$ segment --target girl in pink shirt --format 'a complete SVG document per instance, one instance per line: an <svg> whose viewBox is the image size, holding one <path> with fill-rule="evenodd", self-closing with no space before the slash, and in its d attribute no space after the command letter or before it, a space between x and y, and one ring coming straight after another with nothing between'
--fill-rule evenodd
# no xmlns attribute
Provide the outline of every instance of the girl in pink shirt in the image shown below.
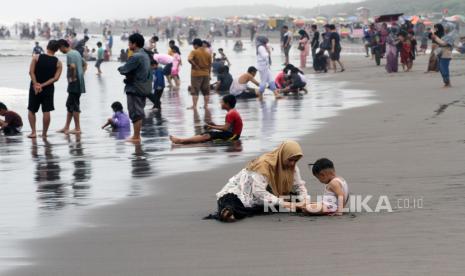
<svg viewBox="0 0 465 276"><path fill-rule="evenodd" d="M176 46L171 46L171 48L173 55L173 59L171 73L171 77L174 79L175 83L175 89L179 89L180 85L179 71L182 64L181 55L179 48Z"/></svg>

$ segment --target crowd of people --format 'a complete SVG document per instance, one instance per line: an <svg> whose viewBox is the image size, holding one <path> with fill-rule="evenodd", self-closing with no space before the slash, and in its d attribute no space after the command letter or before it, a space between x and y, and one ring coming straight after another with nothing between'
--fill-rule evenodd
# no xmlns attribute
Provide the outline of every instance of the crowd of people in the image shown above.
<svg viewBox="0 0 465 276"><path fill-rule="evenodd" d="M399 69L399 60L403 71L408 72L412 70L415 59L421 53L425 54L428 47L428 41L431 40L431 50L428 65L426 69L426 73L433 72L440 72L442 77L445 89L451 86L449 67L452 57L453 50L456 49L462 53L462 47L456 46L458 42L458 32L455 25L449 22L437 23L431 28L424 29L422 34L415 33L414 25L407 21L403 24L399 25L394 21L389 24L385 22L380 24L371 24L365 35L365 44L366 56L368 57L370 52L377 65L381 65L381 58L386 57L386 71L389 73L396 73ZM416 37L421 37L419 48Z"/></svg>
<svg viewBox="0 0 465 276"><path fill-rule="evenodd" d="M172 144L189 144L220 140L226 142L240 140L243 130L247 125L236 106L238 100L255 98L262 100L266 90L271 91L277 101L288 94L302 95L307 92L307 81L304 74L310 54L316 72L346 71L341 59L342 44L335 25L327 24L320 35L318 26L312 25L309 31L303 29L298 31L299 37L296 41L286 25L282 27L280 45L285 60L282 69L275 75L271 68L273 51L267 37L253 33L255 43L256 63L244 69L244 73L234 77L229 70L232 65L224 49L219 48L215 54L211 42L197 38L191 39L192 50L187 56L187 61L190 66L190 84L188 90L192 98L192 105L189 109L198 110L199 96L203 96L203 108L208 109L211 93L216 91L221 97L221 109L226 112L223 124L208 122L204 133L190 137L169 136ZM333 162L325 158L317 160L312 168L314 176L325 185L323 204L308 201L304 198L297 202L284 201L281 197L290 195L307 196L307 191L296 164L303 155L299 144L293 141L286 141L275 150L262 156L251 162L228 182L217 195L218 211L209 217L229 222L263 212L263 206L279 206L314 214L341 214L348 197L348 186L344 179L336 175ZM28 102L28 119L31 129L29 138L36 139L38 135L36 125L36 114L41 108L43 116L41 137L47 137L51 121L51 112L55 110L54 101L54 83L60 79L63 69L66 68L67 88L68 95L65 106L67 114L64 127L57 132L67 134L81 134L80 116L81 112L80 98L86 91L84 75L88 69L88 61L94 60L98 76L102 74L101 65L111 53L113 42L111 31L105 30L105 41L96 43L97 50L90 51L85 44L90 40L87 35L78 41L74 32L66 39L50 40L45 50L37 43L34 48L29 73L31 79ZM104 122L102 129L110 127L114 130L124 129L130 133L131 123L133 128L132 136L126 141L137 144L141 142L142 121L145 115L146 99L153 103L152 111L161 112L162 106L161 98L166 87L178 92L181 86L180 73L184 66L180 49L174 40L169 41L168 53L159 53L157 49L158 36L153 36L147 41L141 33L134 33L128 36L128 49L121 51L119 60L123 63L117 70L124 78L127 112L121 102L116 101L110 106L114 114ZM457 34L455 29L447 24L437 24L430 30L425 30L418 51L415 33L409 24L398 26L396 22L370 25L365 35L366 56L371 54L379 66L381 58L386 58L386 69L390 74L398 71L399 59L405 73L412 70L413 62L419 53L425 53L431 39L431 50L427 72L441 72L445 87L451 87L449 68L453 49L465 52L464 46L456 47ZM0 121L0 127L5 135L16 135L22 132L23 122L19 114L8 109L5 103L0 103L0 115L6 119ZM299 53L300 65L296 66L290 63L290 55L295 48ZM66 67L55 55L59 51L66 55ZM216 82L211 82L212 75L216 75ZM243 46L235 43L235 49ZM296 47L291 46L297 41Z"/></svg>

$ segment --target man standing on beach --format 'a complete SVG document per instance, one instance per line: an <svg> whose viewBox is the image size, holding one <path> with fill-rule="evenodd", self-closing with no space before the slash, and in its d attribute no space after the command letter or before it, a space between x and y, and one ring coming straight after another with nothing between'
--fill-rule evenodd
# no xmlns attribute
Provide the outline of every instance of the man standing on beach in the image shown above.
<svg viewBox="0 0 465 276"><path fill-rule="evenodd" d="M89 37L87 36L83 36L85 37L81 40L79 40L74 48L74 50L76 50L82 57L84 54L85 46L89 39Z"/></svg>
<svg viewBox="0 0 465 276"><path fill-rule="evenodd" d="M66 102L67 112L67 116L64 128L58 131L59 132L67 134L77 134L81 133L80 122L80 98L81 94L86 92L85 88L84 75L87 68L87 64L79 53L75 50L71 49L70 44L65 39L59 40L60 51L67 55L67 69L68 89L67 87L68 97ZM72 120L74 119L75 129L70 131L69 128Z"/></svg>
<svg viewBox="0 0 465 276"><path fill-rule="evenodd" d="M195 38L192 43L194 50L192 50L188 58L188 60L192 67L191 72L191 87L190 92L192 96L193 101L193 105L190 109L196 109L199 95L200 91L204 97L204 106L207 110L209 100L210 86L210 77L212 62L212 58L211 54L202 47L203 43L201 39Z"/></svg>
<svg viewBox="0 0 465 276"><path fill-rule="evenodd" d="M330 49L330 56L332 63L332 64L335 74L337 71L336 61L340 66L341 68L341 72L344 72L345 70L343 63L340 60L340 55L342 48L340 42L340 37L338 33L334 24L329 25L330 32L329 36L331 48Z"/></svg>
<svg viewBox="0 0 465 276"><path fill-rule="evenodd" d="M313 35L311 42L312 59L314 60L315 59L316 51L319 47L319 44L320 34L318 31L318 26L316 25L312 25L311 28Z"/></svg>
<svg viewBox="0 0 465 276"><path fill-rule="evenodd" d="M43 49L39 44L39 42L35 42L35 47L33 49L33 53L31 54L35 55L39 55L44 54L44 50Z"/></svg>
<svg viewBox="0 0 465 276"><path fill-rule="evenodd" d="M128 48L134 53L123 66L119 67L118 70L121 74L126 76L125 83L125 92L127 96L127 103L130 120L133 121L134 135L126 141L133 143L141 143L141 134L142 121L145 116L144 108L146 101L146 96L152 94L152 74L149 56L143 48L145 41L143 36L138 33L133 33L128 40Z"/></svg>
<svg viewBox="0 0 465 276"><path fill-rule="evenodd" d="M112 55L113 41L113 36L111 31L108 31L107 34L107 45L110 56Z"/></svg>
<svg viewBox="0 0 465 276"><path fill-rule="evenodd" d="M290 64L289 63L289 53L291 48L292 38L292 34L289 30L288 25L287 27L286 25L282 27L282 34L283 32L282 39L282 46L281 44L285 57L285 61L284 65Z"/></svg>

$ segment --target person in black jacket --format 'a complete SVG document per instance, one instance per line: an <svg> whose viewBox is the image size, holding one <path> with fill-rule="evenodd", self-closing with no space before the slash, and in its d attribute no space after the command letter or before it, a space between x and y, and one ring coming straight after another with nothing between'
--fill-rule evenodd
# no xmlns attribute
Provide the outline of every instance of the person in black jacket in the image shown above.
<svg viewBox="0 0 465 276"><path fill-rule="evenodd" d="M313 37L311 41L311 46L312 58L315 59L316 52L319 47L320 42L319 44L320 32L319 34L317 25L312 25L311 28L313 35Z"/></svg>

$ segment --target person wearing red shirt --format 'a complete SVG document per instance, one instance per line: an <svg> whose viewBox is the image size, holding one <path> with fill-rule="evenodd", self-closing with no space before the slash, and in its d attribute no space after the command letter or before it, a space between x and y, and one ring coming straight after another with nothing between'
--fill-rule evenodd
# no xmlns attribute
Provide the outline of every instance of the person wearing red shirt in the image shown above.
<svg viewBox="0 0 465 276"><path fill-rule="evenodd" d="M22 119L21 118L16 112L10 111L7 109L6 105L1 102L0 103L0 116L4 116L5 120L0 120L0 128L4 133L6 135L15 135L20 133L23 125Z"/></svg>
<svg viewBox="0 0 465 276"><path fill-rule="evenodd" d="M173 144L181 144L200 143L215 140L231 141L239 139L242 132L243 127L243 123L241 117L239 113L235 108L236 100L235 96L231 95L227 95L222 98L221 105L222 109L227 111L224 125L216 125L212 123L207 125L209 131L202 134L198 135L188 138L181 138L173 136L170 136L170 139Z"/></svg>

